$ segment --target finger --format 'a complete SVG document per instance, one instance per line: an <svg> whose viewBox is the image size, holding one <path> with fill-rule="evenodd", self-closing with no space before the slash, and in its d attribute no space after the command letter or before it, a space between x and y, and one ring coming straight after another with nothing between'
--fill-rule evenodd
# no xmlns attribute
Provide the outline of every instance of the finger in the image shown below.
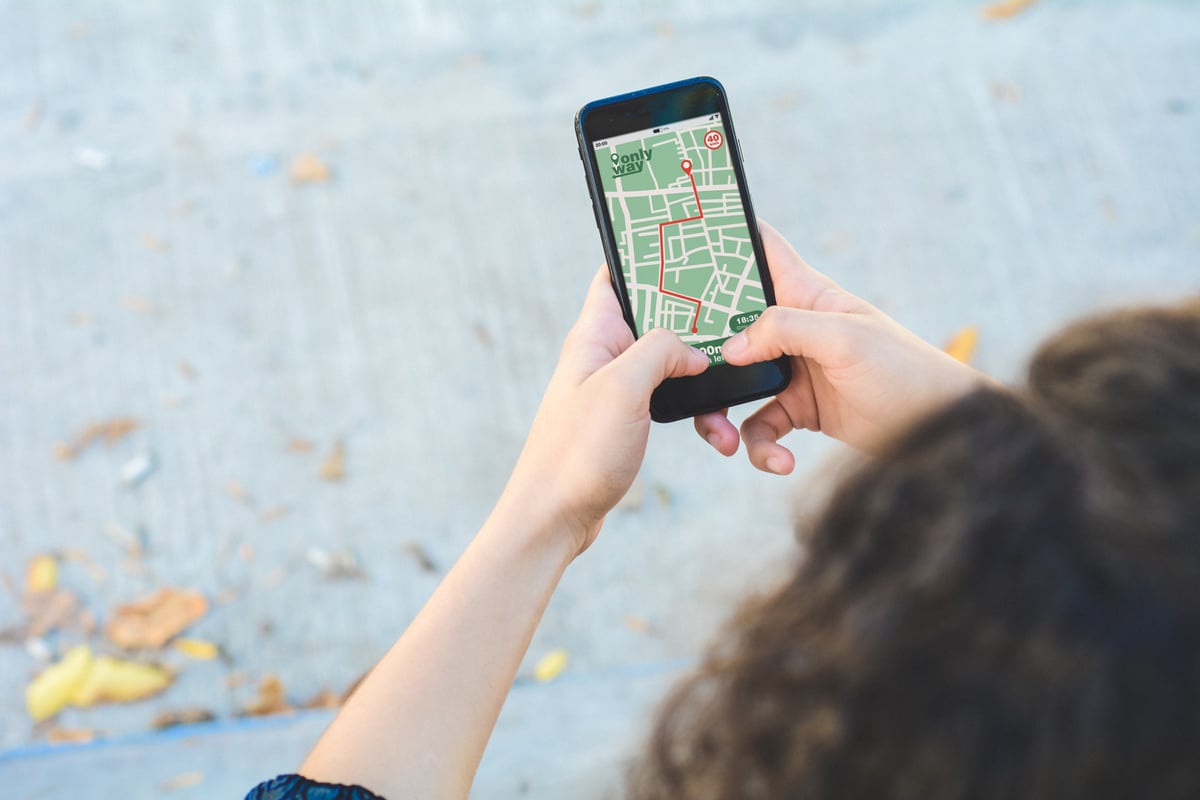
<svg viewBox="0 0 1200 800"><path fill-rule="evenodd" d="M728 408L702 415L694 417L694 425L697 432L704 439L715 449L724 456L731 456L737 451L739 443L739 437L737 429L727 418Z"/></svg>
<svg viewBox="0 0 1200 800"><path fill-rule="evenodd" d="M591 281L580 315L565 338L560 355L560 371L565 369L575 383L581 381L612 360L631 345L635 339L625 320L611 282L607 267L602 265Z"/></svg>
<svg viewBox="0 0 1200 800"><path fill-rule="evenodd" d="M627 394L637 398L639 403L648 404L651 393L667 378L700 374L709 366L709 359L701 352L685 344L674 333L664 328L654 328L636 341L623 353L595 374L607 373L623 383Z"/></svg>
<svg viewBox="0 0 1200 800"><path fill-rule="evenodd" d="M841 290L832 279L810 266L781 234L762 219L758 221L769 271L780 303L793 307L812 308L821 294L831 289Z"/></svg>
<svg viewBox="0 0 1200 800"><path fill-rule="evenodd" d="M580 319L591 318L610 315L615 312L620 315L620 307L612 285L611 278L607 265L602 264L590 283L583 307L580 314Z"/></svg>
<svg viewBox="0 0 1200 800"><path fill-rule="evenodd" d="M752 464L758 469L775 474L784 475L788 474L794 469L795 461L793 454L786 448L778 444L778 440L792 431L795 427L790 417L780 401L776 397L756 411L743 422L741 433L747 447L747 454Z"/></svg>
<svg viewBox="0 0 1200 800"><path fill-rule="evenodd" d="M759 318L746 329L727 340L722 348L725 359L731 364L740 365L771 360L785 355L810 358L827 367L845 366L861 352L863 338L870 323L869 319L858 315L833 312L820 312L773 306L766 309Z"/></svg>

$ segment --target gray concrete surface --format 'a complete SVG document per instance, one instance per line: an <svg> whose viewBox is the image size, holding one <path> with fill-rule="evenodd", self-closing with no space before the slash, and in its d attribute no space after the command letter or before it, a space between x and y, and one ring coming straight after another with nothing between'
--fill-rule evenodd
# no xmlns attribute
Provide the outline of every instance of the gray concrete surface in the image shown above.
<svg viewBox="0 0 1200 800"><path fill-rule="evenodd" d="M64 712L58 725L102 731L107 744L50 750L23 710L23 686L40 665L19 642L0 646L0 778L16 797L72 797L86 777L92 796L157 797L162 776L204 771L197 793L225 792L293 764L325 719L313 714L242 726L234 721L263 675L278 674L293 701L350 685L400 632L483 519L507 475L585 285L602 257L570 129L576 107L593 98L699 73L717 75L729 90L757 206L813 263L935 342L972 323L982 330L977 365L1012 381L1037 341L1069 319L1095 309L1198 291L1200 282L1200 10L1193 3L1043 2L1011 21L982 22L975 2L529 4L518 11L475 3L0 2L0 572L17 582L30 555L70 548L88 553L104 573L67 562L61 579L98 614L160 585L196 587L216 602L190 633L218 642L229 658L209 663L170 658L181 674L170 691L148 703ZM656 427L639 484L642 499L615 513L599 543L570 570L535 639L522 675L550 648L565 647L573 658L560 683L521 685L493 741L476 796L513 797L513 777L529 778L525 797L601 796L640 735L661 684L628 676L696 656L744 592L767 584L795 555L789 530L795 507L815 503L840 452L815 436L796 436L797 477L780 481L711 454L685 424ZM59 462L51 448L90 421L133 414L145 425L120 443ZM202 732L145 737L155 712L184 707L210 708L223 722ZM286 167L300 152L314 152L333 169L330 182L293 187ZM366 573L359 579L324 579L306 554L350 552ZM131 568L105 526L145 532L146 556ZM331 484L316 477L320 461L337 440L346 444L346 480ZM119 486L122 465L149 451L159 469L135 490ZM0 592L0 630L20 622L17 598ZM418 542L437 566L426 572L407 547ZM574 758L555 767L555 745L568 740ZM289 452L293 437L312 440L314 452ZM66 633L46 643L57 650L79 638Z"/></svg>

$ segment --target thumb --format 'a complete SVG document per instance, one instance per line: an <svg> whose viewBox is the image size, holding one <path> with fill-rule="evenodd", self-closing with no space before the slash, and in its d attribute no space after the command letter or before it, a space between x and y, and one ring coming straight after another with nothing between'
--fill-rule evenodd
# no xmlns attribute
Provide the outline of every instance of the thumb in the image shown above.
<svg viewBox="0 0 1200 800"><path fill-rule="evenodd" d="M826 366L836 366L853 360L866 331L864 325L870 322L859 315L841 312L819 312L772 305L749 327L727 340L723 346L723 355L730 364L741 365L771 360L783 356L798 356L812 359Z"/></svg>
<svg viewBox="0 0 1200 800"><path fill-rule="evenodd" d="M709 359L699 351L685 344L677 335L664 328L654 328L637 340L623 353L603 368L599 373L609 373L624 384L629 391L649 401L649 396L665 379L699 374L709 366Z"/></svg>

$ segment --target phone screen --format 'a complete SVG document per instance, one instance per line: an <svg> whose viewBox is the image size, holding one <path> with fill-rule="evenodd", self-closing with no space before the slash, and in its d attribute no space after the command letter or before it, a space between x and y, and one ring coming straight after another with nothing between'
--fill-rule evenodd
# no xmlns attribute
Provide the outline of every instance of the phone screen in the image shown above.
<svg viewBox="0 0 1200 800"><path fill-rule="evenodd" d="M655 327L667 327L689 344L702 350L714 365L725 363L720 348L724 341L753 322L767 306L748 221L741 198L721 113L711 113L591 142L638 336Z"/></svg>

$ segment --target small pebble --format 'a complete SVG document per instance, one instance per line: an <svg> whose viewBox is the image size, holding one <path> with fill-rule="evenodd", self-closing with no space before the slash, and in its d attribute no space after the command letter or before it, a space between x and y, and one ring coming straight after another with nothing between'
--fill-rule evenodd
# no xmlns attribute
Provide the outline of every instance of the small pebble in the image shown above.
<svg viewBox="0 0 1200 800"><path fill-rule="evenodd" d="M111 164L112 160L109 154L97 148L85 146L81 146L76 149L75 154L75 159L78 164L87 168L98 171L102 171L108 168Z"/></svg>
<svg viewBox="0 0 1200 800"><path fill-rule="evenodd" d="M144 453L130 459L122 466L120 475L121 483L128 488L135 488L145 481L156 470L157 464L155 456L151 453Z"/></svg>

